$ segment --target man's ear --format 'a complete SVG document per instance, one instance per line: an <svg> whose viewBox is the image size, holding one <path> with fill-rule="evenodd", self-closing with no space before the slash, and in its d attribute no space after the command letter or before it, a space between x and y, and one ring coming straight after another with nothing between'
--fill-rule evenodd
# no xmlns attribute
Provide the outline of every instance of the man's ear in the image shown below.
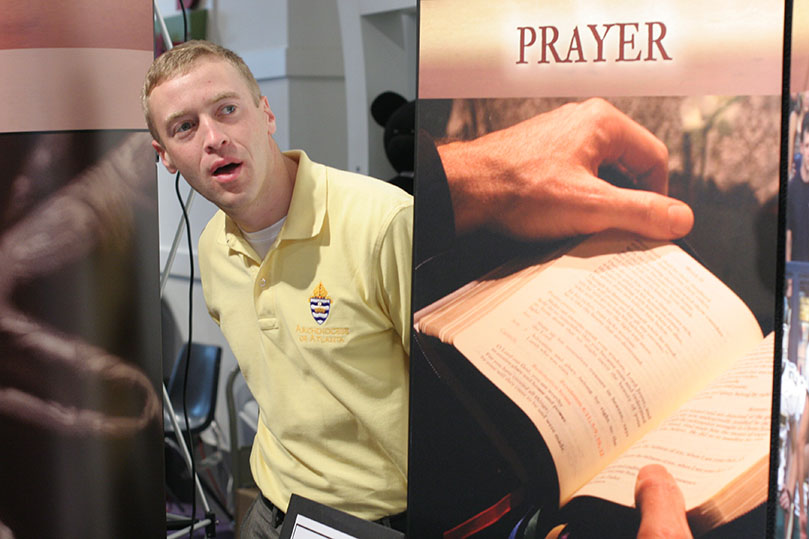
<svg viewBox="0 0 809 539"><path fill-rule="evenodd" d="M276 122L276 118L271 109L269 105L268 100L266 96L261 96L260 106L267 117L268 123L268 132L271 137L276 131L277 127Z"/></svg>
<svg viewBox="0 0 809 539"><path fill-rule="evenodd" d="M177 172L177 168L173 164L170 157L166 151L158 141L152 139L152 146L158 154L161 160L168 171L173 174Z"/></svg>

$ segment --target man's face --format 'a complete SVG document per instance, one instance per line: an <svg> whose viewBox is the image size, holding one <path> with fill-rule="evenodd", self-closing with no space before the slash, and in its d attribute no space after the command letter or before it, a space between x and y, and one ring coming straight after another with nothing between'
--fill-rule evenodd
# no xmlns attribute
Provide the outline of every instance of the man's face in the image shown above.
<svg viewBox="0 0 809 539"><path fill-rule="evenodd" d="M149 98L150 112L161 142L153 141L153 146L170 172L179 171L193 188L227 213L238 222L240 213L249 211L266 189L270 189L274 142L271 137L276 128L275 119L265 96L256 106L247 84L236 68L226 61L211 57L199 59L188 73L163 82L154 88Z"/></svg>

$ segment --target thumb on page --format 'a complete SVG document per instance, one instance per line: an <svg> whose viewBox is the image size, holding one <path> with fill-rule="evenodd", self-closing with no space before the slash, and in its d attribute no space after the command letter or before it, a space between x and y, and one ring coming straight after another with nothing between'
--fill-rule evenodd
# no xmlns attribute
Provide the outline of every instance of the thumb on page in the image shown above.
<svg viewBox="0 0 809 539"><path fill-rule="evenodd" d="M648 238L668 240L680 238L689 233L694 225L694 215L692 209L684 202L655 192L609 186L608 202L598 207L590 218L597 222L596 229L614 228L634 232Z"/></svg>
<svg viewBox="0 0 809 539"><path fill-rule="evenodd" d="M648 465L641 469L638 475L635 488L635 497L636 505L641 513L641 521L637 539L679 538L688 539L692 537L685 515L684 498L674 479L662 465Z"/></svg>

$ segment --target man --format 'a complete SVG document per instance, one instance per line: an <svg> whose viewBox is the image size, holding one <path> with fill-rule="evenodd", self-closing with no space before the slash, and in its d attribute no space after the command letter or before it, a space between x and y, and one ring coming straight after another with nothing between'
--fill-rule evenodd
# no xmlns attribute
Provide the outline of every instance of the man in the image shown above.
<svg viewBox="0 0 809 539"><path fill-rule="evenodd" d="M277 121L244 62L232 52L206 42L188 42L157 58L147 74L142 97L145 115L154 140L153 146L170 172L180 171L192 187L220 208L200 237L199 258L203 289L210 314L221 326L260 408L259 425L251 457L251 469L263 495L246 514L243 537L274 537L292 492L359 516L403 529L406 500L406 470L412 199L405 192L379 182L312 163L302 151L282 153L272 138ZM646 515L657 515L659 493L677 489L669 475L652 472L639 486L639 502ZM672 520L680 526L686 522L676 505Z"/></svg>
<svg viewBox="0 0 809 539"><path fill-rule="evenodd" d="M248 513L245 528L249 531L251 514L270 508L275 527L293 492L369 520L390 519L401 528L406 504L406 466L412 200L404 191L379 181L313 164L303 152L281 153L272 137L277 121L246 65L232 53L206 42L190 42L158 58L147 75L144 104L158 154L171 173L180 170L190 185L221 209L206 227L199 242L199 261L204 294L211 316L220 324L261 410L250 466L265 499Z"/></svg>
<svg viewBox="0 0 809 539"><path fill-rule="evenodd" d="M801 163L789 181L788 186L787 238L786 246L787 254L787 260L809 261L809 137L807 133L809 129L809 114L805 114L801 122L801 126L798 149L801 156Z"/></svg>
<svg viewBox="0 0 809 539"><path fill-rule="evenodd" d="M809 114L805 114L802 118L798 149L802 162L788 182L787 199L786 261L809 262L809 137L807 133L809 129ZM805 339L800 314L800 309L792 309L789 324L788 359L801 366L805 360L803 352L800 348ZM806 285L799 277L791 290L801 298L807 294Z"/></svg>

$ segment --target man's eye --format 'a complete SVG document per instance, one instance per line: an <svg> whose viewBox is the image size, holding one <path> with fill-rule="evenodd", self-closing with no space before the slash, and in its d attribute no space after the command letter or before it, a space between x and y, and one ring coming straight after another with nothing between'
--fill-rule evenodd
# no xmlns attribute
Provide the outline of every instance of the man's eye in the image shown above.
<svg viewBox="0 0 809 539"><path fill-rule="evenodd" d="M176 133L180 133L185 132L190 130L193 126L192 122L188 121L187 121L180 123L175 127L174 132Z"/></svg>
<svg viewBox="0 0 809 539"><path fill-rule="evenodd" d="M234 105L225 105L222 109L223 114L227 115L231 114L236 111L236 106Z"/></svg>

